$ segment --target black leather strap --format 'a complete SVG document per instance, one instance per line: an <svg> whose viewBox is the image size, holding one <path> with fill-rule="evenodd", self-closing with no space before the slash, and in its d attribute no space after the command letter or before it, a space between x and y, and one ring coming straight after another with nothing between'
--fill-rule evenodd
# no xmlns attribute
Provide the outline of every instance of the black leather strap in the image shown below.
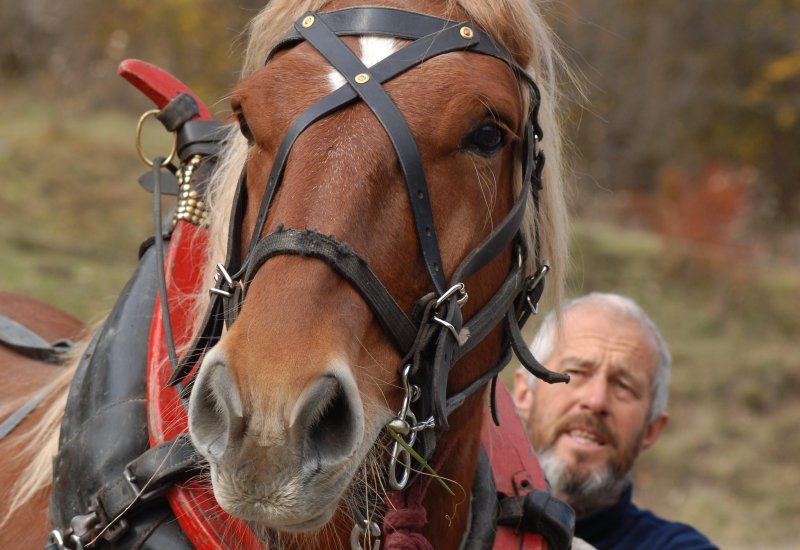
<svg viewBox="0 0 800 550"><path fill-rule="evenodd" d="M42 403L49 394L49 392L41 392L27 401L12 414L7 417L0 425L0 441L14 430L38 405Z"/></svg>
<svg viewBox="0 0 800 550"><path fill-rule="evenodd" d="M498 505L497 498L497 491L489 459L484 448L480 447L475 475L472 486L469 514L470 521L469 530L462 541L460 550L489 550L493 548L496 532L496 518Z"/></svg>
<svg viewBox="0 0 800 550"><path fill-rule="evenodd" d="M148 449L129 463L123 471L116 474L91 496L87 514L75 516L70 520L68 529L54 531L53 536L57 533L65 540L87 546L92 542L101 539L114 544L131 530L131 518L147 512L149 518L138 525L133 537L126 538L132 543L142 545L151 538L172 515L165 507L164 494L175 482L193 475L202 463L191 442L187 433L172 440ZM180 548L184 547L179 541L175 541Z"/></svg>
<svg viewBox="0 0 800 550"><path fill-rule="evenodd" d="M119 473L118 477L104 485L95 495L95 512L99 512L106 520L105 524L130 513L135 512L138 507L146 505L159 496L178 479L185 478L194 473L200 464L199 456L191 443L188 434L184 434L171 441L165 442L147 450L128 464L125 471Z"/></svg>
<svg viewBox="0 0 800 550"><path fill-rule="evenodd" d="M323 260L357 290L376 316L381 325L391 336L395 345L404 354L410 350L414 342L417 330L415 326L396 303L389 293L369 267L366 261L346 245L339 242L333 237L324 235L312 230L300 231L280 228L260 241L255 249L245 277L245 290L259 268L272 257L286 254L306 256Z"/></svg>
<svg viewBox="0 0 800 550"><path fill-rule="evenodd" d="M156 117L164 126L169 132L174 132L182 125L198 115L199 111L199 107L196 101L190 94L183 92L178 95L169 102L156 116Z"/></svg>
<svg viewBox="0 0 800 550"><path fill-rule="evenodd" d="M404 175L421 253L427 269L436 290L441 295L446 290L441 259L427 184L421 158L411 131L399 109L389 97L378 80L373 77L368 69L321 19L307 28L298 22L294 28L327 59L348 82L374 114L386 131L395 149ZM357 75L365 76L367 80L357 80Z"/></svg>
<svg viewBox="0 0 800 550"><path fill-rule="evenodd" d="M365 35L366 34L411 40L415 40L439 32L455 23L434 17L393 8L361 7L315 14L319 18L332 30L339 36ZM265 64L269 61L276 52L304 39L302 34L296 30L291 30L267 56Z"/></svg>
<svg viewBox="0 0 800 550"><path fill-rule="evenodd" d="M507 333L512 347L520 362L530 373L548 383L568 383L570 379L569 375L550 371L540 364L530 351L527 344L522 336L521 331L512 311L509 311L506 318L506 323Z"/></svg>
<svg viewBox="0 0 800 550"><path fill-rule="evenodd" d="M178 155L183 163L190 157L197 154L207 157L217 155L223 144L227 131L227 127L219 122L212 120L190 120L184 124L178 129L177 142Z"/></svg>
<svg viewBox="0 0 800 550"><path fill-rule="evenodd" d="M547 491L536 489L524 496L510 496L501 498L497 524L529 532L542 534L549 544L548 548L555 550L567 550L571 547L575 524L575 514L572 508L564 502L554 497Z"/></svg>
<svg viewBox="0 0 800 550"><path fill-rule="evenodd" d="M38 334L8 317L0 315L0 345L7 347L24 356L49 363L58 364L63 360L64 354L73 349L74 345L71 341L64 339L52 343L48 342Z"/></svg>
<svg viewBox="0 0 800 550"><path fill-rule="evenodd" d="M527 202L531 191L531 183L532 163L528 162L523 176L521 191L508 214L482 242L470 253L464 259L454 272L451 283L464 282L484 267L501 252L509 246L517 234L525 216ZM525 130L526 138L526 144L532 142L532 125L527 125ZM519 259L524 262L524 257ZM523 158L528 157L527 153Z"/></svg>
<svg viewBox="0 0 800 550"><path fill-rule="evenodd" d="M408 40L417 40L433 37L437 38L453 28L459 31L461 26L469 25L478 39L470 45L471 51L493 56L505 62L527 82L532 84L533 80L493 38L468 23L459 22L411 12L395 8L381 7L356 7L321 13L313 13L314 17L320 19L338 36L367 35L383 36ZM302 34L296 29L288 33L266 57L264 64L268 63L275 53L302 40Z"/></svg>
<svg viewBox="0 0 800 550"><path fill-rule="evenodd" d="M238 304L227 304L219 293L211 292L209 305L206 311L205 317L189 348L182 357L173 371L168 382L169 387L181 384L204 354L219 341L225 325L225 319L234 317ZM239 257L241 244L241 229L247 203L247 194L246 181L247 167L245 163L237 185L229 224L226 257L223 267L229 274L240 271ZM231 288L225 288L226 281L220 276L216 282L215 289L230 292ZM181 389L181 393L188 393L190 386Z"/></svg>

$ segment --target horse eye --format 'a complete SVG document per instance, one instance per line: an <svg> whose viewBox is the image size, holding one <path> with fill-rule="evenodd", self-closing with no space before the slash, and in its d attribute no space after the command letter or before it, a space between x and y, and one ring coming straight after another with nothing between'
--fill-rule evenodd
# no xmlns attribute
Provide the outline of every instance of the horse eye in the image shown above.
<svg viewBox="0 0 800 550"><path fill-rule="evenodd" d="M242 134L247 140L249 145L253 145L254 141L254 138L246 119L242 112L237 112L236 115L240 130Z"/></svg>
<svg viewBox="0 0 800 550"><path fill-rule="evenodd" d="M505 132L497 124L491 123L485 123L468 135L462 147L487 157L492 156L498 153L505 145L507 140Z"/></svg>

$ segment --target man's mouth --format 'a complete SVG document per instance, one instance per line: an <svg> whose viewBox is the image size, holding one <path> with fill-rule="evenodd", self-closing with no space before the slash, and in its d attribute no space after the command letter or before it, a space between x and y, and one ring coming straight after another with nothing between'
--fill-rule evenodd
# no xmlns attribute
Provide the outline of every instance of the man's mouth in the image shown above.
<svg viewBox="0 0 800 550"><path fill-rule="evenodd" d="M571 428L564 431L563 433L569 437L574 441L584 446L601 448L607 445L607 441L606 438L596 432L587 430L580 428Z"/></svg>

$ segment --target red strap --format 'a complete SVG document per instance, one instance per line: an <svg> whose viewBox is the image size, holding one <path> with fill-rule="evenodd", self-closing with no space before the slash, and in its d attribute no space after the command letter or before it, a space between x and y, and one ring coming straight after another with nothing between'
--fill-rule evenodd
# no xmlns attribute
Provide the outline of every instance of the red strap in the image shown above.
<svg viewBox="0 0 800 550"><path fill-rule="evenodd" d="M498 382L496 392L498 415L501 421L501 427L496 426L488 413L484 419L482 435L482 443L488 455L498 492L511 496L516 495L522 496L530 492L535 488L545 490L546 485L542 471L534 454L525 428L515 409L510 395L504 384ZM541 535L523 532L517 532L512 528L499 526L495 539L494 549L499 550L543 550L547 545Z"/></svg>

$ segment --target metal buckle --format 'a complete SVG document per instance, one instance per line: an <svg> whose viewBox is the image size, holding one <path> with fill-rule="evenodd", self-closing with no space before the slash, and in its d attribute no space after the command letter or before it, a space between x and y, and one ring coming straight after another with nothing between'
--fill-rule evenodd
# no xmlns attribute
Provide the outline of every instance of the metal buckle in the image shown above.
<svg viewBox="0 0 800 550"><path fill-rule="evenodd" d="M435 304L435 310L438 310L442 304L452 296L457 293L459 294L457 300L457 304L460 306L464 304L468 299L469 297L465 289L464 283L457 283L445 292L442 296L438 298Z"/></svg>
<svg viewBox="0 0 800 550"><path fill-rule="evenodd" d="M45 544L49 546L55 545L58 550L85 550L80 538L77 535L73 534L65 541L64 536L58 529L55 529L49 533Z"/></svg>
<svg viewBox="0 0 800 550"><path fill-rule="evenodd" d="M535 301L532 300L532 295L543 282L544 278L550 269L549 264L543 263L540 267L526 282L526 299L530 312L535 315L538 314L539 299L541 296L541 291Z"/></svg>
<svg viewBox="0 0 800 550"><path fill-rule="evenodd" d="M54 528L48 535L46 541L46 545L56 545L57 550L69 550L65 544L63 536L60 530Z"/></svg>
<svg viewBox="0 0 800 550"><path fill-rule="evenodd" d="M141 502L146 502L162 495L168 490L169 486L160 486L145 492L147 485L146 483L144 488L140 488L137 482L136 476L130 471L130 464L123 470L123 476L130 486L136 496L134 502L138 501Z"/></svg>
<svg viewBox="0 0 800 550"><path fill-rule="evenodd" d="M90 510L89 514L74 516L70 521L70 527L66 532L56 529L52 530L48 535L46 542L47 545L55 545L58 550L84 550L84 543L88 544L92 539L97 531L100 518L96 511Z"/></svg>
<svg viewBox="0 0 800 550"><path fill-rule="evenodd" d="M236 284L229 273L227 271L223 264L218 263L216 267L216 271L214 278L216 285L208 290L212 294L216 294L229 299L233 297L233 292L236 288ZM223 288L223 284L227 286L228 291ZM238 283L241 287L241 282Z"/></svg>
<svg viewBox="0 0 800 550"><path fill-rule="evenodd" d="M458 343L462 346L466 341L466 336L459 333L453 325L439 316L439 310L442 305L455 294L459 294L455 302L459 307L466 303L469 297L466 291L463 283L458 283L450 288L440 297L436 301L434 307L434 313L432 320L437 323L448 329Z"/></svg>

